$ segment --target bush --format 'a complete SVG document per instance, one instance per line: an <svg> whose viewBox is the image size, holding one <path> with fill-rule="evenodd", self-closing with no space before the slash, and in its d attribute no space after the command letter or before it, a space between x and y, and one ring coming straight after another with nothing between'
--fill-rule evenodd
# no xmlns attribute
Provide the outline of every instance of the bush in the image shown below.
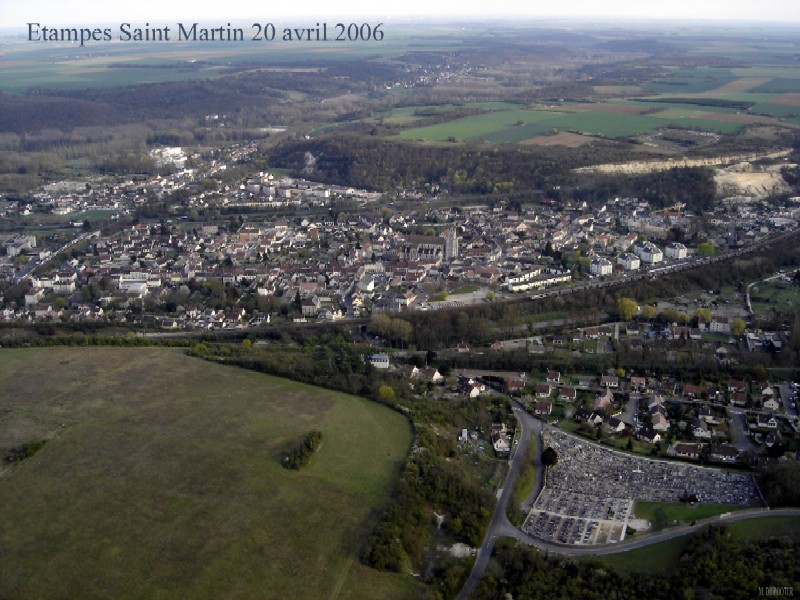
<svg viewBox="0 0 800 600"><path fill-rule="evenodd" d="M308 463L313 453L320 447L322 439L322 433L315 430L306 435L301 444L291 450L287 456L283 459L282 464L283 468L298 470Z"/></svg>

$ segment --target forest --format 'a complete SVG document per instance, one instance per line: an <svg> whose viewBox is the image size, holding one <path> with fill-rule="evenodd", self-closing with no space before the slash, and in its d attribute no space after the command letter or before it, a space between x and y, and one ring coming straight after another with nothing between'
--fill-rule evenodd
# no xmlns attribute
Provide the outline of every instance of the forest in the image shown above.
<svg viewBox="0 0 800 600"><path fill-rule="evenodd" d="M543 148L503 145L488 148L480 145L437 146L384 140L379 138L349 134L341 134L312 140L288 141L269 151L269 161L272 165L293 170L326 182L384 191L400 187L422 187L425 183L442 185L454 193L479 193L524 191L528 194L569 181L571 169L599 163L633 159L631 154L611 144L601 144L575 149L561 147ZM305 171L307 152L316 159L313 172Z"/></svg>
<svg viewBox="0 0 800 600"><path fill-rule="evenodd" d="M579 598L588 600L613 598L619 600L635 599L672 600L676 598L718 600L748 600L764 595L759 591L768 588L793 588L800 579L800 564L796 559L800 544L787 538L746 542L736 540L725 527L711 526L700 531L691 538L680 557L678 566L668 573L656 575L636 573L612 568L593 560L573 561L548 556L510 541L500 541L495 548L495 553L474 597L482 600L531 599L554 600Z"/></svg>

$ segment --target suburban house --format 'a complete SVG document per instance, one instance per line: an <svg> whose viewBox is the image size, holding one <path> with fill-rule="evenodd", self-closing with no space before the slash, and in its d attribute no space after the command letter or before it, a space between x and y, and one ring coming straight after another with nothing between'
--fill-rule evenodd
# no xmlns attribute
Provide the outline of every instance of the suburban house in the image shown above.
<svg viewBox="0 0 800 600"><path fill-rule="evenodd" d="M702 405L698 410L698 418L702 419L708 423L710 423L715 420L713 413L710 407L706 405Z"/></svg>
<svg viewBox="0 0 800 600"><path fill-rule="evenodd" d="M485 385L472 378L461 376L459 378L458 385L462 392L466 393L469 398L475 398L477 397L486 390Z"/></svg>
<svg viewBox="0 0 800 600"><path fill-rule="evenodd" d="M552 412L552 403L540 401L541 402L536 402L534 414L537 415L550 415Z"/></svg>
<svg viewBox="0 0 800 600"><path fill-rule="evenodd" d="M435 367L429 367L422 371L421 377L424 381L428 381L435 384L441 383L444 379L444 378Z"/></svg>
<svg viewBox="0 0 800 600"><path fill-rule="evenodd" d="M630 378L630 385L632 391L642 392L646 391L647 387L646 378L644 377L634 376Z"/></svg>
<svg viewBox="0 0 800 600"><path fill-rule="evenodd" d="M508 455L510 451L510 446L509 441L505 432L500 431L492 434L491 439L492 445L497 455Z"/></svg>
<svg viewBox="0 0 800 600"><path fill-rule="evenodd" d="M713 316L709 325L709 331L712 333L730 333L730 323L728 317Z"/></svg>
<svg viewBox="0 0 800 600"><path fill-rule="evenodd" d="M574 402L576 399L577 394L575 388L570 386L566 386L561 388L559 396L560 399L565 401Z"/></svg>
<svg viewBox="0 0 800 600"><path fill-rule="evenodd" d="M596 397L593 407L595 411L603 411L607 409L612 406L613 400L613 395L610 389L606 388L603 392Z"/></svg>
<svg viewBox="0 0 800 600"><path fill-rule="evenodd" d="M535 394L537 398L548 398L552 391L550 384L536 384L535 389Z"/></svg>
<svg viewBox="0 0 800 600"><path fill-rule="evenodd" d="M746 406L748 401L748 395L744 392L736 392L731 394L730 399L730 403L736 406L742 407Z"/></svg>
<svg viewBox="0 0 800 600"><path fill-rule="evenodd" d="M619 419L615 417L610 417L606 423L610 432L616 434L621 433L625 430L626 426L624 422Z"/></svg>
<svg viewBox="0 0 800 600"><path fill-rule="evenodd" d="M777 426L777 421L773 415L769 414L759 413L757 416L756 422L758 427L776 429L778 425Z"/></svg>
<svg viewBox="0 0 800 600"><path fill-rule="evenodd" d="M523 392L525 387L525 383L523 380L514 378L507 381L506 386L508 393L514 395L519 395Z"/></svg>
<svg viewBox="0 0 800 600"><path fill-rule="evenodd" d="M660 413L656 413L651 417L652 429L661 432L665 432L669 429L670 425L669 421L664 415Z"/></svg>
<svg viewBox="0 0 800 600"><path fill-rule="evenodd" d="M549 370L547 373L546 382L552 384L558 384L560 381L560 371Z"/></svg>
<svg viewBox="0 0 800 600"><path fill-rule="evenodd" d="M728 384L728 391L732 393L739 392L744 392L746 385L744 381L733 379L729 379Z"/></svg>
<svg viewBox="0 0 800 600"><path fill-rule="evenodd" d="M706 422L700 419L696 419L692 424L692 434L695 438L704 439L709 439L712 437L712 433L708 426Z"/></svg>
<svg viewBox="0 0 800 600"><path fill-rule="evenodd" d="M700 454L700 445L688 443L677 443L668 451L677 457L695 459L699 458Z"/></svg>
<svg viewBox="0 0 800 600"><path fill-rule="evenodd" d="M648 429L644 429L646 430L641 430L638 434L639 439L648 443L655 444L661 441L662 437L659 432Z"/></svg>
<svg viewBox="0 0 800 600"><path fill-rule="evenodd" d="M732 463L736 461L739 455L739 450L730 444L724 444L720 445L712 445L710 453L711 459L727 463Z"/></svg>
<svg viewBox="0 0 800 600"><path fill-rule="evenodd" d="M421 372L420 372L419 368L414 365L405 365L402 370L404 376L409 379L414 379L419 377Z"/></svg>
<svg viewBox="0 0 800 600"><path fill-rule="evenodd" d="M616 376L602 376L600 382L602 386L609 388L619 388L619 378Z"/></svg>

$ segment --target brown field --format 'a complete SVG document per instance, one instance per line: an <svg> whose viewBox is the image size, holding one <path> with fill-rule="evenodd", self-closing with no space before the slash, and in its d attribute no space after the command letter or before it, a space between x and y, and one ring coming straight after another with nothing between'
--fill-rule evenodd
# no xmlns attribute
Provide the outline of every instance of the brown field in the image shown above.
<svg viewBox="0 0 800 600"><path fill-rule="evenodd" d="M595 138L591 137L569 132L561 132L557 134L549 136L541 136L526 140L520 143L527 145L546 146L557 146L557 145L576 148L592 142Z"/></svg>
<svg viewBox="0 0 800 600"><path fill-rule="evenodd" d="M795 93L791 92L789 93L785 93L780 95L773 100L772 99L772 103L785 106L800 107L800 93Z"/></svg>

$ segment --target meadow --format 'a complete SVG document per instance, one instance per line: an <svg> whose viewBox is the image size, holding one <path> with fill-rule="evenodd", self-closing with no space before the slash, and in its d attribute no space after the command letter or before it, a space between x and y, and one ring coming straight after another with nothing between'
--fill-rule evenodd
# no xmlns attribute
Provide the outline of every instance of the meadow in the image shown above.
<svg viewBox="0 0 800 600"><path fill-rule="evenodd" d="M592 558L591 560L600 562L612 567L639 573L656 574L666 574L679 566L681 556L692 536L682 536L664 542L616 554ZM796 542L800 537L800 517L781 517L770 516L725 524L735 541L764 540L775 537L786 536Z"/></svg>
<svg viewBox="0 0 800 600"><path fill-rule="evenodd" d="M0 597L29 598L78 597L87 598L418 598L424 587L407 575L378 573L359 564L358 555L393 487L411 445L411 428L403 416L367 400L188 357L178 349L87 348L0 350L0 447L3 451L33 440L48 440L37 454L0 471ZM280 468L285 451L315 428L323 433L322 446L300 472Z"/></svg>
<svg viewBox="0 0 800 600"><path fill-rule="evenodd" d="M703 503L692 505L685 503L647 502L636 502L634 510L636 517L650 521L653 527L652 531L658 531L673 525L675 520L681 524L747 508L741 505L719 504L707 504Z"/></svg>

